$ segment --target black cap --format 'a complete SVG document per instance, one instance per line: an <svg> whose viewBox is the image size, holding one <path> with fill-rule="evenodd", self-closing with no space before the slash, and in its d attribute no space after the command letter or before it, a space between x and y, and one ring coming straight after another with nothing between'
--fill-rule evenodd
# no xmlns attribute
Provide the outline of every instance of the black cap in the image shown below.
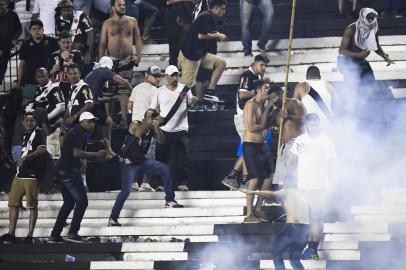
<svg viewBox="0 0 406 270"><path fill-rule="evenodd" d="M36 25L41 27L42 28L44 27L43 22L40 20L31 20L30 23L29 27L31 30L31 27Z"/></svg>

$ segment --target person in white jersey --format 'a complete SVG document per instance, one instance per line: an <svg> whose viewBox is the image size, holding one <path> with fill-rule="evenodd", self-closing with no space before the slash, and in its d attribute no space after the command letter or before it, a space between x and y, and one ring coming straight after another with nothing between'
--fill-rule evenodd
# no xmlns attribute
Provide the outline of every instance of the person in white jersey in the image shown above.
<svg viewBox="0 0 406 270"><path fill-rule="evenodd" d="M333 167L336 156L335 146L333 141L322 131L319 117L316 113L306 114L305 125L305 133L297 137L291 149L292 153L297 156L297 167L298 189L307 197L310 208L310 216L311 222L310 237L308 247L302 255L302 259L319 259L317 251L319 243L322 237L324 216L328 207L328 200L332 179Z"/></svg>
<svg viewBox="0 0 406 270"><path fill-rule="evenodd" d="M188 128L187 105L193 105L198 99L192 95L191 91L184 92L185 85L179 82L179 71L177 67L173 65L169 65L165 70L165 74L166 84L158 88L157 93L152 100L151 107L153 109L159 110L162 117L165 118L166 122L161 128L164 134L165 140L163 144L157 144L155 154L156 160L160 161L164 163L168 163L172 153L174 162L173 163L174 181L177 182L177 186L180 191L188 191L187 181L188 159ZM172 108L177 107L175 112L168 121L168 116ZM179 98L180 104L176 102Z"/></svg>
<svg viewBox="0 0 406 270"><path fill-rule="evenodd" d="M331 125L331 121L333 117L333 104L334 94L333 87L328 83L321 78L320 71L318 67L313 65L307 69L306 77L306 81L298 83L295 87L294 93L293 97L301 101L306 110L307 114L314 113L319 116L321 125L324 131L329 131Z"/></svg>
<svg viewBox="0 0 406 270"><path fill-rule="evenodd" d="M137 121L143 122L144 117L145 113L150 107L153 98L157 92L157 87L159 86L161 74L161 67L153 65L147 69L144 82L140 83L133 89L129 99L128 107L132 114L132 122ZM150 177L144 175L143 182L140 188L136 180L133 184L132 188L136 191L147 192L152 192L156 190L150 186ZM156 142L154 138L152 138L150 146L146 155L146 157L151 159L155 159L155 152Z"/></svg>

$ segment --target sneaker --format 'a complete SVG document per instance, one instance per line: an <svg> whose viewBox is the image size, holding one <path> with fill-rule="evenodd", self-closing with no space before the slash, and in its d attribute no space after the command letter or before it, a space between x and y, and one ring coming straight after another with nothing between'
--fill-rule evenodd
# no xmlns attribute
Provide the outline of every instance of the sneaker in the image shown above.
<svg viewBox="0 0 406 270"><path fill-rule="evenodd" d="M108 221L108 227L118 227L122 225L116 220L118 219L113 219L111 216Z"/></svg>
<svg viewBox="0 0 406 270"><path fill-rule="evenodd" d="M248 183L250 182L246 181L245 182L241 182L241 183L238 189L242 191L247 191L248 189Z"/></svg>
<svg viewBox="0 0 406 270"><path fill-rule="evenodd" d="M60 235L56 236L51 235L48 239L48 242L51 243L61 243L65 242L63 238Z"/></svg>
<svg viewBox="0 0 406 270"><path fill-rule="evenodd" d="M164 187L163 186L160 186L156 187L155 191L158 192L163 192L164 191Z"/></svg>
<svg viewBox="0 0 406 270"><path fill-rule="evenodd" d="M142 183L140 189L139 187L139 192L155 192L155 189L152 188L149 183Z"/></svg>
<svg viewBox="0 0 406 270"><path fill-rule="evenodd" d="M268 48L267 50L265 46L261 46L257 44L257 49L258 47L259 52L264 53L265 53L269 52Z"/></svg>
<svg viewBox="0 0 406 270"><path fill-rule="evenodd" d="M210 102L223 103L224 103L224 101L219 99L217 95L216 96L215 91L211 90L209 91L207 91L204 95L203 99Z"/></svg>
<svg viewBox="0 0 406 270"><path fill-rule="evenodd" d="M139 191L140 187L139 189L139 186L137 182L134 182L132 185L132 190L135 191Z"/></svg>
<svg viewBox="0 0 406 270"><path fill-rule="evenodd" d="M0 237L0 242L4 244L11 244L16 243L16 237L8 233L6 234L5 234L1 236Z"/></svg>
<svg viewBox="0 0 406 270"><path fill-rule="evenodd" d="M179 191L189 191L189 187L188 189L187 185L179 185L178 188Z"/></svg>
<svg viewBox="0 0 406 270"><path fill-rule="evenodd" d="M246 218L245 216L243 223L250 224L258 223L262 223L257 217L253 216L247 216Z"/></svg>
<svg viewBox="0 0 406 270"><path fill-rule="evenodd" d="M395 18L402 18L405 16L400 12L396 12L395 14Z"/></svg>
<svg viewBox="0 0 406 270"><path fill-rule="evenodd" d="M316 251L311 248L307 248L303 253L301 257L302 260L319 260L319 256L317 251Z"/></svg>
<svg viewBox="0 0 406 270"><path fill-rule="evenodd" d="M248 52L244 52L244 56L253 56L252 52L250 51Z"/></svg>
<svg viewBox="0 0 406 270"><path fill-rule="evenodd" d="M255 217L261 221L262 222L269 223L269 220L267 218L265 213L261 210L257 211L255 211Z"/></svg>
<svg viewBox="0 0 406 270"><path fill-rule="evenodd" d="M180 204L176 201L167 201L165 204L165 208L183 208L184 206Z"/></svg>
<svg viewBox="0 0 406 270"><path fill-rule="evenodd" d="M238 184L236 178L237 177L231 177L227 176L220 182L225 186L230 188L230 190L237 190L238 188Z"/></svg>
<svg viewBox="0 0 406 270"><path fill-rule="evenodd" d="M26 244L34 244L34 240L33 237L29 236L27 236L23 239L23 243Z"/></svg>
<svg viewBox="0 0 406 270"><path fill-rule="evenodd" d="M88 241L79 235L77 234L69 234L67 238L66 237L66 241L76 243L84 243Z"/></svg>

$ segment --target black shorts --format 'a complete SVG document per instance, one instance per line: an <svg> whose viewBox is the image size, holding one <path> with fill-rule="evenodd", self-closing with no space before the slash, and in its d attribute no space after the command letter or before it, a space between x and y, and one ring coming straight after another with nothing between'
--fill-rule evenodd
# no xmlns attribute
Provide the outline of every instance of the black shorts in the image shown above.
<svg viewBox="0 0 406 270"><path fill-rule="evenodd" d="M274 172L274 167L271 155L268 147L266 144L262 143L243 142L243 157L248 173L248 179L253 179L255 178L259 180L263 180L270 177Z"/></svg>
<svg viewBox="0 0 406 270"><path fill-rule="evenodd" d="M93 108L92 109L93 115L98 118L97 125L104 125L106 124L107 116L105 109L105 108L104 104L94 104Z"/></svg>
<svg viewBox="0 0 406 270"><path fill-rule="evenodd" d="M201 68L199 68L196 78L196 82L197 81L201 82L210 81L212 73L212 70Z"/></svg>

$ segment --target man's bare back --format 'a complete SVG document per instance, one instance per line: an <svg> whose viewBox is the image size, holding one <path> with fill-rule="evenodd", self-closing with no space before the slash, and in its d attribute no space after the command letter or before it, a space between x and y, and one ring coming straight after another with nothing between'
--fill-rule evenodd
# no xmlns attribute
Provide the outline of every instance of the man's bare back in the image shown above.
<svg viewBox="0 0 406 270"><path fill-rule="evenodd" d="M288 142L294 138L295 138L304 132L303 123L303 119L306 114L305 109L300 100L288 98L286 100L286 114L280 111L274 116L274 121L279 128L280 125L281 117L284 117L281 142L284 143Z"/></svg>

